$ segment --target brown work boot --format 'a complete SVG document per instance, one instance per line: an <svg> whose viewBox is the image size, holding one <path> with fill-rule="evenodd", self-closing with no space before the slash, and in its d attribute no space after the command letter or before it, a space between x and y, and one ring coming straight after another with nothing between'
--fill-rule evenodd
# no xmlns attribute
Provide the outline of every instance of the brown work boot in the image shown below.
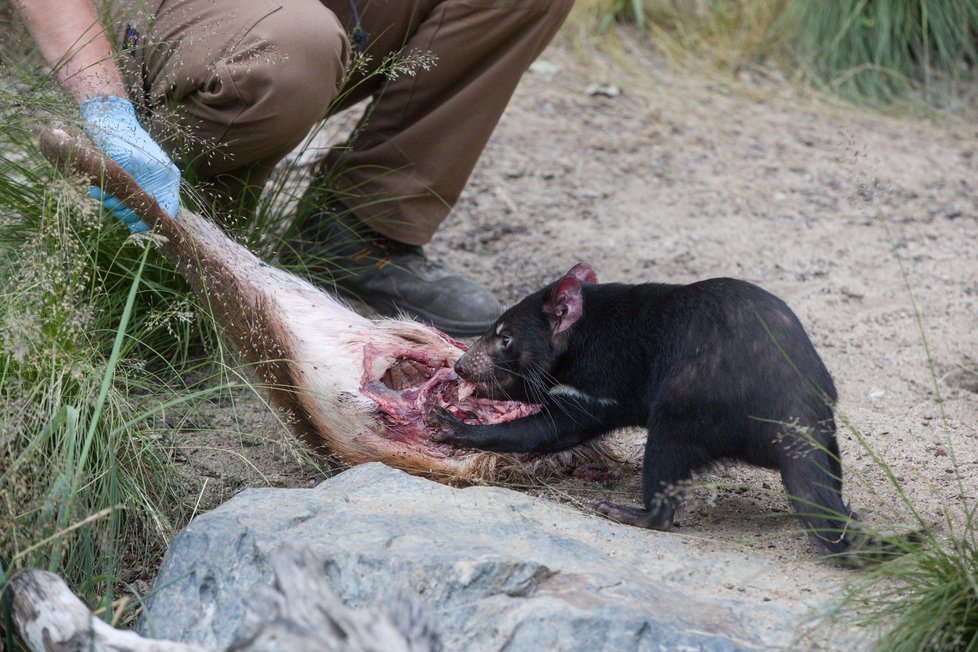
<svg viewBox="0 0 978 652"><path fill-rule="evenodd" d="M428 260L421 247L400 243L371 230L334 199L323 203L320 208L301 222L298 236L291 242L296 257L313 282L336 289L340 294L362 301L386 317L407 316L429 324L450 335L461 337L478 335L484 332L502 312L502 307L488 289L442 264Z"/></svg>

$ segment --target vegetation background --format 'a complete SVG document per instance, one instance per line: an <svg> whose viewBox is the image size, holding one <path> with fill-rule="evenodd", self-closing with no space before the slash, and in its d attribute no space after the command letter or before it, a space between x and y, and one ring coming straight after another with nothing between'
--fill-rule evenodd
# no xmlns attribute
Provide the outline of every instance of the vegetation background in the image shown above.
<svg viewBox="0 0 978 652"><path fill-rule="evenodd" d="M174 270L142 239L131 237L85 197L83 185L59 178L35 149L38 126L54 121L76 121L75 109L40 63L8 3L0 3L0 230L0 581L20 567L42 567L55 571L104 616L125 624L134 614L170 537L199 510L212 507L242 487L219 481L224 464L245 467L245 484L314 484L336 467L334 461L310 459L262 407L261 394ZM674 68L729 82L760 77L786 87L924 121L952 122L974 116L978 43L978 2L911 0L590 0L581 2L560 36L563 46L586 58L596 51L625 67L634 64L635 46ZM978 561L971 503L961 504L963 528L926 538L921 552L867 575L858 595L890 632L883 649L978 649ZM253 218L236 225L236 233L265 257L274 258L278 232L269 225L286 223L308 165L300 154L280 172ZM281 462L274 476L253 460L258 442ZM221 450L205 451L207 433L222 430ZM185 459L190 449L200 462L191 473Z"/></svg>

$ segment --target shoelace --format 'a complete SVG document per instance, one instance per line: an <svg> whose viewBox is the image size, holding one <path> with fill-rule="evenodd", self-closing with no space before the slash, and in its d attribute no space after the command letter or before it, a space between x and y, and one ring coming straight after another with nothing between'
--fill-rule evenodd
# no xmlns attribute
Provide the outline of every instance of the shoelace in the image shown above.
<svg viewBox="0 0 978 652"><path fill-rule="evenodd" d="M359 13L354 0L349 0L349 3L354 21L354 30L351 39L354 46L357 50L362 52L363 48L366 44L370 36L363 30Z"/></svg>

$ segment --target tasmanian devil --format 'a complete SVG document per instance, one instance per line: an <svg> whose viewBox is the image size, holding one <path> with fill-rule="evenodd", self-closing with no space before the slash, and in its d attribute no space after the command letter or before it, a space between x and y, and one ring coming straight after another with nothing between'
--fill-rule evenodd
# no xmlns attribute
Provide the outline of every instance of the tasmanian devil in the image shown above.
<svg viewBox="0 0 978 652"><path fill-rule="evenodd" d="M833 553L844 554L855 541L854 517L841 496L841 471L832 410L837 397L834 382L798 319L783 301L754 284L726 277L688 284L598 284L590 266L581 262L560 279L535 292L509 309L454 365L458 375L473 382L488 396L542 404L542 411L506 423L473 426L437 407L428 415L440 428L434 439L464 448L512 452L550 452L563 450L619 427L644 426L648 432L642 474L645 510L603 502L596 509L622 523L663 530L671 528L681 489L693 473L723 459L735 460L779 470L795 510L820 543Z"/></svg>

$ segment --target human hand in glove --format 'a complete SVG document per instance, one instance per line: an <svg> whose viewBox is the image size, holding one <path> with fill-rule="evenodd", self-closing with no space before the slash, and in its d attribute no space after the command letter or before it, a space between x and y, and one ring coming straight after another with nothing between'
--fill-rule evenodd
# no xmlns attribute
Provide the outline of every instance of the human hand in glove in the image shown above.
<svg viewBox="0 0 978 652"><path fill-rule="evenodd" d="M172 217L176 217L179 206L180 173L175 164L139 123L132 102L122 97L109 95L94 97L79 104L85 132L95 145L130 174L142 189L153 198L162 209ZM131 233L148 232L148 226L118 199L100 188L92 186L88 194L99 201L129 228Z"/></svg>

